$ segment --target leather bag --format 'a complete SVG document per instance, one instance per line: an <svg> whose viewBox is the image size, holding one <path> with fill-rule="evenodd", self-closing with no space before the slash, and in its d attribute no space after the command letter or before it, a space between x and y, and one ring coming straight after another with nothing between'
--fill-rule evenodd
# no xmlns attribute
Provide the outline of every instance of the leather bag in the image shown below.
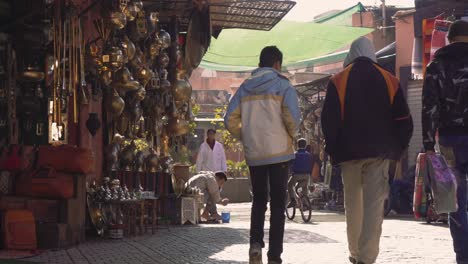
<svg viewBox="0 0 468 264"><path fill-rule="evenodd" d="M39 147L37 164L36 167L39 168L53 168L58 171L62 172L73 173L88 174L93 172L95 165L94 156L91 150L68 145L63 145L59 146L43 146Z"/></svg>
<svg viewBox="0 0 468 264"><path fill-rule="evenodd" d="M24 173L17 178L16 185L16 195L28 196L38 198L61 199L71 199L74 195L74 183L73 176L65 173L59 172L52 168L42 168L31 172Z"/></svg>

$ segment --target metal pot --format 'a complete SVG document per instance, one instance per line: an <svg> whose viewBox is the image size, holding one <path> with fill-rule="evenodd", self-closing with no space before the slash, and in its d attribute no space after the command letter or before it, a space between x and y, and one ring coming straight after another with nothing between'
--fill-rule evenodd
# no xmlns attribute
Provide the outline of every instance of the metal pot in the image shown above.
<svg viewBox="0 0 468 264"><path fill-rule="evenodd" d="M123 67L114 74L114 81L123 82L121 83L129 82L134 80L128 68L127 67Z"/></svg>
<svg viewBox="0 0 468 264"><path fill-rule="evenodd" d="M149 149L150 153L147 157L145 162L146 166L146 171L149 172L157 172L159 168L159 159L156 150L153 148Z"/></svg>
<svg viewBox="0 0 468 264"><path fill-rule="evenodd" d="M141 84L137 81L134 80L128 68L124 67L115 73L114 81L109 85L118 91L120 95L124 95L128 92L133 91L135 91L141 88L142 88Z"/></svg>
<svg viewBox="0 0 468 264"><path fill-rule="evenodd" d="M127 8L124 11L125 16L126 14L127 21L134 21L139 11L139 9L136 5L136 4L132 2L133 3L128 4Z"/></svg>
<svg viewBox="0 0 468 264"><path fill-rule="evenodd" d="M126 60L127 62L133 60L133 59L135 56L136 52L136 48L134 44L128 37L129 36L124 36L120 43L120 46L122 50L124 57L126 57Z"/></svg>
<svg viewBox="0 0 468 264"><path fill-rule="evenodd" d="M159 13L157 12L151 12L149 16L149 20L152 27L155 28L156 28L159 21Z"/></svg>
<svg viewBox="0 0 468 264"><path fill-rule="evenodd" d="M187 134L189 131L189 122L185 121L187 120L171 118L166 126L167 132L176 136L181 136Z"/></svg>
<svg viewBox="0 0 468 264"><path fill-rule="evenodd" d="M135 71L135 76L138 81L139 81L145 88L146 86L153 76L153 75L152 71L148 68L144 66Z"/></svg>
<svg viewBox="0 0 468 264"><path fill-rule="evenodd" d="M165 49L169 48L171 44L171 37L169 33L162 29L158 32L158 38L161 40L162 48Z"/></svg>
<svg viewBox="0 0 468 264"><path fill-rule="evenodd" d="M170 60L169 55L168 56L167 52L162 52L159 56L159 65L163 68L167 68L169 64Z"/></svg>
<svg viewBox="0 0 468 264"><path fill-rule="evenodd" d="M123 149L119 156L121 167L122 168L126 171L131 171L131 167L133 163L135 156L136 145L134 141L133 140L130 144Z"/></svg>
<svg viewBox="0 0 468 264"><path fill-rule="evenodd" d="M110 25L115 29L122 29L126 26L127 22L127 18L125 14L123 12L119 11L111 11L108 16L108 20Z"/></svg>
<svg viewBox="0 0 468 264"><path fill-rule="evenodd" d="M117 90L121 96L123 96L128 92L139 90L141 88L143 88L139 82L137 81L131 81L126 83L116 82L115 84L114 82L110 85L114 88L117 89Z"/></svg>
<svg viewBox="0 0 468 264"><path fill-rule="evenodd" d="M114 117L118 117L123 113L125 106L125 102L119 95L116 91L114 91L112 97L109 101L107 105L107 107L108 111L112 112L114 116Z"/></svg>
<svg viewBox="0 0 468 264"><path fill-rule="evenodd" d="M180 109L182 107L188 102L185 101L175 101L175 104L176 108Z"/></svg>
<svg viewBox="0 0 468 264"><path fill-rule="evenodd" d="M178 197L182 195L185 189L185 181L182 179L178 179L175 174L172 174L171 178L172 184L174 191L174 192Z"/></svg>
<svg viewBox="0 0 468 264"><path fill-rule="evenodd" d="M177 79L173 86L173 95L176 101L189 101L191 97L192 91L192 87L188 80L184 79L179 79L178 81Z"/></svg>
<svg viewBox="0 0 468 264"><path fill-rule="evenodd" d="M143 11L144 5L142 1L134 1L134 4L138 11L139 12Z"/></svg>
<svg viewBox="0 0 468 264"><path fill-rule="evenodd" d="M108 64L111 69L111 70L116 71L122 68L124 64L124 59L122 50L117 47L111 47L106 53L109 57L109 62Z"/></svg>
<svg viewBox="0 0 468 264"><path fill-rule="evenodd" d="M109 70L105 70L101 72L99 77L101 82L102 83L107 86L109 86L112 82L112 72Z"/></svg>
<svg viewBox="0 0 468 264"><path fill-rule="evenodd" d="M147 57L151 58L151 60L154 60L160 53L160 52L162 45L159 39L155 36L152 37L147 39L146 44L146 48L145 50Z"/></svg>

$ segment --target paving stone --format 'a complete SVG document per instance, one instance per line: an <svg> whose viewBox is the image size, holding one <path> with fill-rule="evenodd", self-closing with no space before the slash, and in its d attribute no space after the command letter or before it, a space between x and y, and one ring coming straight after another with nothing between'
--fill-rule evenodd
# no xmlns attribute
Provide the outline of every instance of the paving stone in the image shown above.
<svg viewBox="0 0 468 264"><path fill-rule="evenodd" d="M85 243L70 249L55 251L48 251L38 256L26 260L55 264L180 264L240 264L248 263L247 255L249 244L249 226L250 204L235 204L227 206L227 210L231 212L231 224L222 224L176 227L158 230L156 234L119 240L97 239L90 239ZM441 225L429 225L415 221L410 217L400 217L395 219L386 219L384 223L380 254L377 263L382 264L398 263L407 264L441 263L448 264L455 263L450 234L447 226ZM305 264L338 264L347 263L347 253L346 231L343 214L324 212L314 212L312 223L304 224L300 219L295 222L287 221L285 234L283 259L284 263ZM265 241L268 242L268 223L266 223ZM264 250L264 260L266 260L266 250Z"/></svg>

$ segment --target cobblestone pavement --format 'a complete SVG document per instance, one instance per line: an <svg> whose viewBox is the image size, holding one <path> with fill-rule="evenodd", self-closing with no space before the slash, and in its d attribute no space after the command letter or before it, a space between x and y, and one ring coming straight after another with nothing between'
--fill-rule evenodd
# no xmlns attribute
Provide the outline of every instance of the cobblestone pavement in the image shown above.
<svg viewBox="0 0 468 264"><path fill-rule="evenodd" d="M227 210L231 212L231 224L224 224L176 227L158 230L157 234L116 241L97 239L67 250L51 251L27 260L48 263L67 264L72 263L81 264L88 263L111 264L143 264L164 263L171 264L234 263L247 263L249 218L250 212L250 204L236 204L228 206ZM451 242L451 238L447 226L441 225L428 225L424 223L413 221L410 217L402 218L385 219L381 244L381 251L377 263L415 263L419 264L430 263L455 263ZM304 224L299 220L295 222L288 221L286 225L285 240L283 259L284 263L307 264L311 263L324 264L340 264L347 263L347 249L344 216L340 214L321 212L314 212L312 223Z"/></svg>

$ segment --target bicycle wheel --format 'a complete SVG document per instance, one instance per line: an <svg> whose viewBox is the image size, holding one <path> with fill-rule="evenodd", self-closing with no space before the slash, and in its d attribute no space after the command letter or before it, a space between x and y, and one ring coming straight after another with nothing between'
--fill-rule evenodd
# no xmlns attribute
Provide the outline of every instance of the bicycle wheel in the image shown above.
<svg viewBox="0 0 468 264"><path fill-rule="evenodd" d="M286 207L285 211L286 211L286 215L289 220L293 220L295 216L296 208L296 206L292 206L294 207L288 208ZM289 194L286 202L286 206L287 206L288 206L291 200L289 196Z"/></svg>
<svg viewBox="0 0 468 264"><path fill-rule="evenodd" d="M306 196L302 196L301 198L300 209L301 215L304 222L307 223L311 220L312 212L312 205L311 207L310 199Z"/></svg>

